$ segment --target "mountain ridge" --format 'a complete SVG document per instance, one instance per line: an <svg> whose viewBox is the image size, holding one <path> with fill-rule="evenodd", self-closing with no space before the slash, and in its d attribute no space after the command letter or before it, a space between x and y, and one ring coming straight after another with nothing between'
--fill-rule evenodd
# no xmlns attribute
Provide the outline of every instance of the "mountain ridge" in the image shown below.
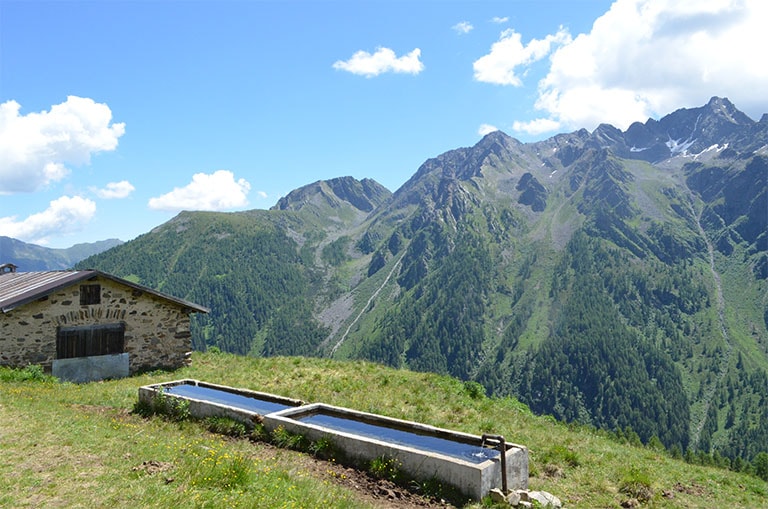
<svg viewBox="0 0 768 509"><path fill-rule="evenodd" d="M95 254L105 251L123 243L118 239L110 239L89 243L81 243L65 248L51 248L27 243L10 237L0 236L0 263L11 263L18 266L20 270L27 271L61 270L70 268L76 263Z"/></svg>
<svg viewBox="0 0 768 509"><path fill-rule="evenodd" d="M243 355L301 355L364 359L481 382L492 394L517 396L538 412L614 430L632 429L645 443L655 437L669 448L717 451L731 459L755 457L761 443L768 443L768 416L762 415L758 401L768 396L768 291L768 226L765 170L768 166L768 121L754 122L725 99L713 97L705 107L681 110L623 131L607 126L557 135L535 143L522 143L499 131L486 135L474 146L451 150L425 161L408 181L391 194L374 182L344 177L300 187L270 210L235 213L185 213L138 239L82 262L207 305L213 312L193 323L196 350L212 346Z"/></svg>

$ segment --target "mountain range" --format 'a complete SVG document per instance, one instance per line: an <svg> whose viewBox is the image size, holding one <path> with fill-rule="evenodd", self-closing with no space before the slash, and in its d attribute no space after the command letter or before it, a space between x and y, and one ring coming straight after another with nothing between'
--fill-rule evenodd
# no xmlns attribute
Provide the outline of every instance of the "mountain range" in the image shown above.
<svg viewBox="0 0 768 509"><path fill-rule="evenodd" d="M230 213L184 212L148 233L80 262L78 268L96 268L210 307L211 313L193 320L193 347L259 356L292 355L366 359L408 369L441 373L482 384L490 394L516 396L538 413L659 442L675 452L701 451L727 458L737 467L768 447L768 114L754 122L725 98L713 97L706 105L633 124L625 132L609 125L557 135L536 143L523 143L499 131L487 135L474 146L452 150L424 162L407 182L393 193L373 180L344 177L309 184L286 195L271 209Z"/></svg>
<svg viewBox="0 0 768 509"><path fill-rule="evenodd" d="M34 244L26 243L16 239L0 235L0 263L10 263L18 266L19 270L30 271L62 270L70 268L76 263L90 256L104 251L122 243L119 239L111 239L90 243L77 244L65 249L48 248Z"/></svg>

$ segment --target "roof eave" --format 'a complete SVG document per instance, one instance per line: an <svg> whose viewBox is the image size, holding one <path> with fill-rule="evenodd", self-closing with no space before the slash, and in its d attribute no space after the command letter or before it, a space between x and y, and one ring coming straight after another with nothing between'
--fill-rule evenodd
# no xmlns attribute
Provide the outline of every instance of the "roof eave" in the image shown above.
<svg viewBox="0 0 768 509"><path fill-rule="evenodd" d="M38 291L26 296L21 296L18 300L14 300L9 304L0 308L4 314L36 300L46 297L60 289L93 277L99 271L90 270L85 271L73 271L71 276L60 280L53 284L46 286Z"/></svg>
<svg viewBox="0 0 768 509"><path fill-rule="evenodd" d="M151 288L142 285L95 269L90 270L90 271L101 277L112 280L119 283L132 288L149 293L158 297L175 303L188 309L192 312L209 313L210 309L180 298L174 297L170 295L159 292Z"/></svg>
<svg viewBox="0 0 768 509"><path fill-rule="evenodd" d="M173 303L184 308L187 313L195 312L202 313L209 313L210 309L186 300L174 297L157 291L150 288L95 269L87 269L89 270L73 271L71 276L60 280L55 283L29 295L19 298L0 308L3 314L12 311L12 310L49 295L60 289L92 278L98 276L155 296Z"/></svg>

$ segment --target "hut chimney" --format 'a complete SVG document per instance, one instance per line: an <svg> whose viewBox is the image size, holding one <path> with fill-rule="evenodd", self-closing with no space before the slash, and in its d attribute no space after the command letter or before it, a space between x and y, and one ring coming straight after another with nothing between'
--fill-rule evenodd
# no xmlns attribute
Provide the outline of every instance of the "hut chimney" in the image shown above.
<svg viewBox="0 0 768 509"><path fill-rule="evenodd" d="M17 266L11 263L7 263L0 265L0 274L8 273L12 273L16 272Z"/></svg>

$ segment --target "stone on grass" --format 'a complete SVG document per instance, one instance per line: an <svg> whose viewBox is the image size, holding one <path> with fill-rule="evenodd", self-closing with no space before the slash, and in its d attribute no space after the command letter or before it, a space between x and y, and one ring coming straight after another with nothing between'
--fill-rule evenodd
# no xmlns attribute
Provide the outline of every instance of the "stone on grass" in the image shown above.
<svg viewBox="0 0 768 509"><path fill-rule="evenodd" d="M538 502L542 508L552 508L556 509L562 507L562 503L559 498L547 492L543 491L529 491L528 494L530 500Z"/></svg>
<svg viewBox="0 0 768 509"><path fill-rule="evenodd" d="M491 499L494 503L503 503L507 502L507 499L503 492L499 489L495 488L490 490L489 494Z"/></svg>
<svg viewBox="0 0 768 509"><path fill-rule="evenodd" d="M507 501L511 506L516 507L520 504L521 500L521 495L514 491L510 493L509 493L506 498Z"/></svg>
<svg viewBox="0 0 768 509"><path fill-rule="evenodd" d="M562 503L559 498L547 492L541 491L531 491L523 489L518 489L505 495L500 489L493 489L489 492L492 502L501 504L506 503L513 507L519 507L524 508L535 507L557 509L562 508Z"/></svg>

